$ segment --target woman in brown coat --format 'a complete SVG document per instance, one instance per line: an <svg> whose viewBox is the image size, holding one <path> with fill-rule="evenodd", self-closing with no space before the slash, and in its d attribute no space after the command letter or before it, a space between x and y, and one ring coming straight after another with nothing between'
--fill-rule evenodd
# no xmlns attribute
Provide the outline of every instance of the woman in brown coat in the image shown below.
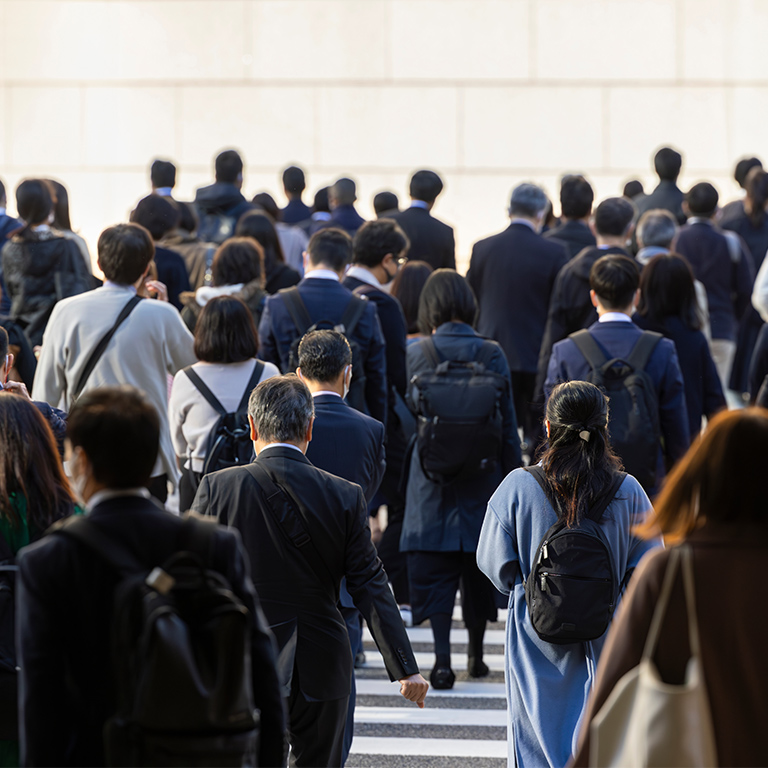
<svg viewBox="0 0 768 768"><path fill-rule="evenodd" d="M692 448L668 478L653 515L640 533L645 535L663 533L668 544L686 543L692 550L702 667L711 713L719 766L768 766L768 654L764 651L768 628L768 614L763 597L768 561L768 506L766 502L765 463L768 452L768 410L753 408L722 413L713 419L706 433ZM640 563L611 630L601 658L574 765L589 766L589 725L621 678L639 663L672 550L655 550ZM678 571L653 660L663 682L678 685L684 682L687 663L691 655L682 577Z"/></svg>

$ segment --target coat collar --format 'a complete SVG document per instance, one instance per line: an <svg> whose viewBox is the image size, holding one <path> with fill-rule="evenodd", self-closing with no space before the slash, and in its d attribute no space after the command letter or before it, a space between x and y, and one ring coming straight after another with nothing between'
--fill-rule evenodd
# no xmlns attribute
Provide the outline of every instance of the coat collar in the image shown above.
<svg viewBox="0 0 768 768"><path fill-rule="evenodd" d="M446 335L475 336L476 334L472 327L465 323L459 322L448 322L443 324L436 329L435 334L441 336Z"/></svg>
<svg viewBox="0 0 768 768"><path fill-rule="evenodd" d="M303 463L310 464L309 460L301 452L288 447L276 446L266 448L260 452L256 459L256 462L274 458L282 458L291 459Z"/></svg>

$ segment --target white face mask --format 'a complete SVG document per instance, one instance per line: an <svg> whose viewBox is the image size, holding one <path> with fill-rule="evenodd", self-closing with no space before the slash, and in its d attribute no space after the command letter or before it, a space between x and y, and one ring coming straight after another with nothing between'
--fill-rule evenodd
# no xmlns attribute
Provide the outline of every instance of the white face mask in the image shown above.
<svg viewBox="0 0 768 768"><path fill-rule="evenodd" d="M86 473L82 471L82 465L83 463L81 450L73 454L69 462L71 485L73 491L79 503L84 507L85 501L83 496L88 479Z"/></svg>

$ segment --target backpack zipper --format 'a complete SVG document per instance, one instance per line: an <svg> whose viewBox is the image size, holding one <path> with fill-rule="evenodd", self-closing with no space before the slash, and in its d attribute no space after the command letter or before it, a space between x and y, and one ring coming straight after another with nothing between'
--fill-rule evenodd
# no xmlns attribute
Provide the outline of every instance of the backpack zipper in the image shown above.
<svg viewBox="0 0 768 768"><path fill-rule="evenodd" d="M547 591L546 584L546 577L553 577L566 578L578 580L600 582L610 582L613 580L609 578L600 578L581 576L551 572L540 572L541 591L545 592Z"/></svg>

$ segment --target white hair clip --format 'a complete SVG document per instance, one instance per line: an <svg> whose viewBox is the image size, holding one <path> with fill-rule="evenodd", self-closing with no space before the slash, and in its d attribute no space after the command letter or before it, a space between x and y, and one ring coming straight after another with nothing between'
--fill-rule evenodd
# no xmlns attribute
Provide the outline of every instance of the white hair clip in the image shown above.
<svg viewBox="0 0 768 768"><path fill-rule="evenodd" d="M591 433L587 430L583 430L579 432L579 437L586 442L589 442L591 435Z"/></svg>

